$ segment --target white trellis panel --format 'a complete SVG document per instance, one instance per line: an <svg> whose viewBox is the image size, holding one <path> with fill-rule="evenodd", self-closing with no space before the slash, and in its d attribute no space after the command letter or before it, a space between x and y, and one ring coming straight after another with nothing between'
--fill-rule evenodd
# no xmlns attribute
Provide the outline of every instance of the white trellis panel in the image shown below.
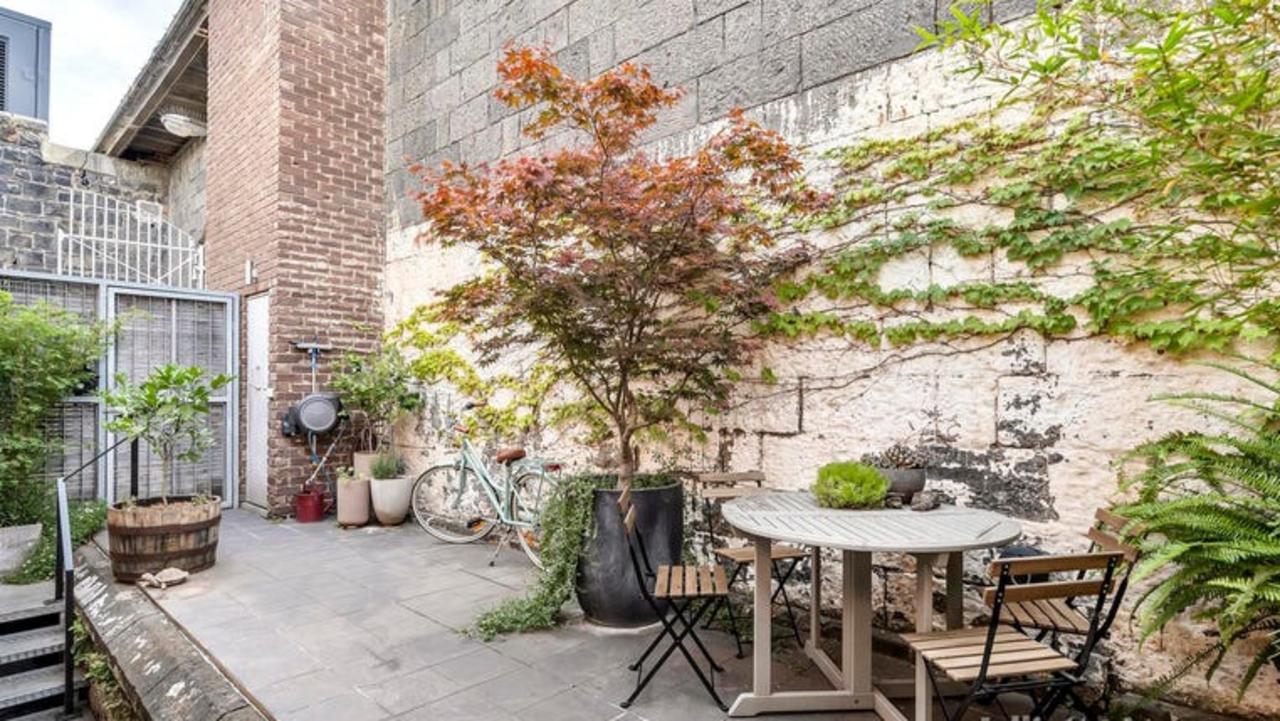
<svg viewBox="0 0 1280 721"><path fill-rule="evenodd" d="M194 289L204 289L204 247L189 234L161 218L159 204L142 202L132 203L91 191L73 188L70 197L69 228L58 230L57 273L61 275L100 279L109 281Z"/></svg>

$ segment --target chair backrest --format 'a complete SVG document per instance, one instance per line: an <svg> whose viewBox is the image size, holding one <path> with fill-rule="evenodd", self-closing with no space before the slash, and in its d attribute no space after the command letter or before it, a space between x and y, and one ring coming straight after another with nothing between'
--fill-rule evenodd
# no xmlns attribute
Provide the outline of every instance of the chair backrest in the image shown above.
<svg viewBox="0 0 1280 721"><path fill-rule="evenodd" d="M620 493L617 504L622 527L635 573L643 588L645 585L645 577L654 575L649 560L641 532L636 528L637 520L637 510L632 501L632 490L628 483Z"/></svg>
<svg viewBox="0 0 1280 721"><path fill-rule="evenodd" d="M1110 606L1100 627L1100 635L1105 636L1114 622L1125 596L1133 568L1140 556L1140 549L1125 540L1125 535L1134 525L1131 520L1108 509L1098 508L1095 514L1095 522L1085 535L1091 542L1091 550L1100 550L1122 554L1125 562L1125 566L1111 599Z"/></svg>

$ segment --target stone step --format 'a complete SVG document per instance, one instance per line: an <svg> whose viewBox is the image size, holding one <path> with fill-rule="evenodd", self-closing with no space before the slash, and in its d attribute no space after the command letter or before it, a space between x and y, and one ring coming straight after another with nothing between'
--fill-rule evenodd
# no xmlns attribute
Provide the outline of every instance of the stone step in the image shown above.
<svg viewBox="0 0 1280 721"><path fill-rule="evenodd" d="M52 654L60 653L63 649L65 636L62 626L58 625L42 627L0 636L0 668L15 663Z"/></svg>
<svg viewBox="0 0 1280 721"><path fill-rule="evenodd" d="M0 718L14 718L11 712L16 710L31 711L41 710L59 702L63 693L63 666L58 664L0 678ZM75 683L78 689L84 686L83 677L77 671Z"/></svg>
<svg viewBox="0 0 1280 721"><path fill-rule="evenodd" d="M7 608L0 612L0 636L50 626L55 626L60 623L63 604L59 602L39 602L14 608Z"/></svg>

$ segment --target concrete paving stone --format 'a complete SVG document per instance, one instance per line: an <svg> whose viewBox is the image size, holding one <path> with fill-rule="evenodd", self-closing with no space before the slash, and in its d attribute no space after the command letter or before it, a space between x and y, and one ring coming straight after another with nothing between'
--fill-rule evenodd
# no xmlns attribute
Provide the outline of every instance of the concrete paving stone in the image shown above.
<svg viewBox="0 0 1280 721"><path fill-rule="evenodd" d="M394 671L401 672L433 665L475 652L483 647L479 642L450 630L446 630L417 637L408 637L394 645L376 648L374 652Z"/></svg>
<svg viewBox="0 0 1280 721"><path fill-rule="evenodd" d="M541 631L500 637L486 644L492 649L502 654L531 665L536 665L539 659L564 650L577 647L591 640L589 636L578 633L562 633L558 631Z"/></svg>
<svg viewBox="0 0 1280 721"><path fill-rule="evenodd" d="M279 721L378 721L390 717L387 712L370 699L352 691L305 707L296 711L278 716Z"/></svg>
<svg viewBox="0 0 1280 721"><path fill-rule="evenodd" d="M518 715L523 721L610 721L624 714L625 710L615 704L581 690L572 688L519 710Z"/></svg>
<svg viewBox="0 0 1280 721"><path fill-rule="evenodd" d="M402 675L394 676L378 683L357 686L357 691L393 714L402 713L452 694L464 688L464 684L449 678L430 668L421 668Z"/></svg>
<svg viewBox="0 0 1280 721"><path fill-rule="evenodd" d="M480 613L497 605L504 599L516 595L519 591L487 581L479 582L443 591L438 591L404 600L403 605L441 624L460 631L470 626L474 618Z"/></svg>
<svg viewBox="0 0 1280 721"><path fill-rule="evenodd" d="M286 714L349 692L350 688L345 679L339 672L328 669L322 669L297 676L287 678L268 685L258 687L255 693L256 699L277 714Z"/></svg>
<svg viewBox="0 0 1280 721"><path fill-rule="evenodd" d="M535 669L521 669L469 687L450 697L454 703L475 709L496 708L519 716L521 710L540 702L570 688L568 684L542 671Z"/></svg>
<svg viewBox="0 0 1280 721"><path fill-rule="evenodd" d="M345 618L364 631L380 645L394 645L406 639L438 633L449 632L445 627L414 611L395 602L389 603L385 599L343 615Z"/></svg>
<svg viewBox="0 0 1280 721"><path fill-rule="evenodd" d="M468 653L439 663L431 667L442 675L465 686L475 685L527 667L522 663L484 647L480 647Z"/></svg>

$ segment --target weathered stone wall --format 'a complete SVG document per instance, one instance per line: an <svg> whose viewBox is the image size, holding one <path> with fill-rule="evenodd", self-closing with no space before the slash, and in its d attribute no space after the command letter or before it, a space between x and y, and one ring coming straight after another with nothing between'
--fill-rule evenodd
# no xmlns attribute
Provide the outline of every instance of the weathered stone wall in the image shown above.
<svg viewBox="0 0 1280 721"><path fill-rule="evenodd" d="M665 0L641 4L580 1L569 3L393 3L390 23L388 123L388 227L385 317L391 325L433 294L476 271L475 256L416 244L417 210L402 194L413 187L402 160L480 160L532 150L519 133L525 115L503 110L490 96L497 53L506 42L546 42L571 72L592 74L629 58L650 64L658 81L684 85L688 95L650 135L654 152L682 152L709 133L716 119L735 104L814 155L828 147L867 137L905 137L990 107L1001 91L952 75L960 59L933 52L907 57L916 43L905 38L911 23L932 21L932 3L700 2ZM1108 504L1116 489L1112 461L1139 441L1205 420L1147 401L1155 393L1188 389L1238 389L1219 372L1083 333L1050 342L1033 333L871 351L834 338L775 346L763 361L779 375L779 383L745 387L732 414L707 420L713 441L681 461L686 466L735 470L761 468L779 488L805 488L821 464L883 449L901 438L923 438L939 457L928 472L929 485L969 504L998 510L1023 520L1028 542L1053 550L1080 550L1095 508ZM1026 273L996 254L976 261L935 250L892 262L880 275L884 289L953 284L966 278L1002 280ZM1207 643L1202 630L1188 627L1163 634L1140 651L1124 618L1107 653L1121 676L1136 684L1158 676ZM1280 713L1270 669L1241 704L1234 699L1234 684L1243 670L1242 653L1227 663L1211 685L1188 679L1178 692L1201 707L1238 708L1262 716ZM910 619L914 567L909 559L885 558L893 616ZM443 452L423 422L400 435L417 464ZM596 455L550 433L540 454L591 463ZM1039 280L1067 291L1078 281L1083 259ZM1002 15L1023 11L1028 3L998 4ZM970 570L976 577L981 559L971 553ZM970 593L971 617L982 604ZM818 243L841 239L838 230Z"/></svg>
<svg viewBox="0 0 1280 721"><path fill-rule="evenodd" d="M200 241L205 231L206 206L205 138L189 139L168 164L167 214L170 222Z"/></svg>
<svg viewBox="0 0 1280 721"><path fill-rule="evenodd" d="M55 272L57 268L57 228L67 229L70 216L70 193L73 186L129 201L164 201L168 182L166 169L161 166L146 165L56 145L48 142L48 126L44 121L0 112L0 267L28 271Z"/></svg>

